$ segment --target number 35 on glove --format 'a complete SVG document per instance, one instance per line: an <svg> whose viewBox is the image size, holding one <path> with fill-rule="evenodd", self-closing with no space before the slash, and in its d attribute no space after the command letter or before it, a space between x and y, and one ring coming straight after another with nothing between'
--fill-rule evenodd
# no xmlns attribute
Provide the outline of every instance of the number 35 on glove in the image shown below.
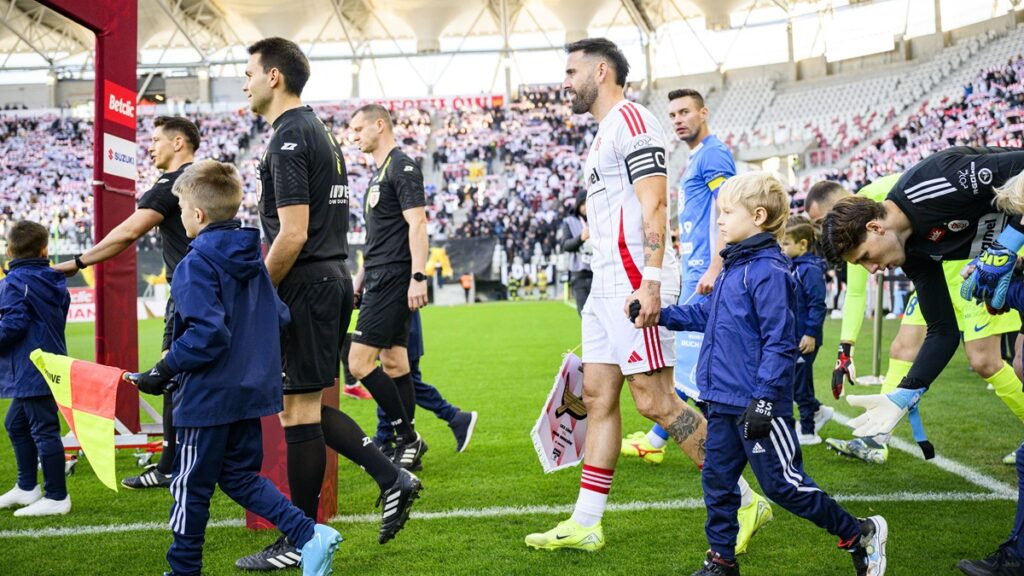
<svg viewBox="0 0 1024 576"><path fill-rule="evenodd" d="M973 300L986 303L992 313L1001 313L1005 311L1006 305L1006 297L1011 277L1017 257L1013 252L996 241L970 263L974 268L961 286L961 297L966 300Z"/></svg>

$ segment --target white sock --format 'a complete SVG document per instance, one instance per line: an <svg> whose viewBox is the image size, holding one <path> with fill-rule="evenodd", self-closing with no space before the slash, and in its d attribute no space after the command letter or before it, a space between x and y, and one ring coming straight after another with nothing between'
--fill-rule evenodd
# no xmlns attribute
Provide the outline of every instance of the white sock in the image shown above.
<svg viewBox="0 0 1024 576"><path fill-rule="evenodd" d="M753 502L753 492L745 478L741 476L740 477L737 483L740 489L741 495L741 507L745 507Z"/></svg>
<svg viewBox="0 0 1024 576"><path fill-rule="evenodd" d="M662 448L667 445L667 440L661 437L652 431L647 432L646 437L648 441L652 447L658 449Z"/></svg>
<svg viewBox="0 0 1024 576"><path fill-rule="evenodd" d="M571 519L581 526L587 528L594 526L600 522L605 509L614 471L590 466L584 464L580 485L579 495Z"/></svg>

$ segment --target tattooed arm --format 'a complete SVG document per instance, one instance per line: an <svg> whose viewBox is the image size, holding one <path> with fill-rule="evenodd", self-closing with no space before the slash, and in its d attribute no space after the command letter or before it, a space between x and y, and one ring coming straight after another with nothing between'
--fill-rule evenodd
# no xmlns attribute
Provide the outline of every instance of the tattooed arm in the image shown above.
<svg viewBox="0 0 1024 576"><path fill-rule="evenodd" d="M641 205L644 246L644 268L661 269L665 252L667 224L666 208L667 196L667 178L659 175L653 175L634 182L635 191ZM644 279L639 288L626 300L625 311L628 316L629 303L637 299L641 305L641 310L635 322L637 329L657 325L661 307L660 293L661 289L661 280Z"/></svg>

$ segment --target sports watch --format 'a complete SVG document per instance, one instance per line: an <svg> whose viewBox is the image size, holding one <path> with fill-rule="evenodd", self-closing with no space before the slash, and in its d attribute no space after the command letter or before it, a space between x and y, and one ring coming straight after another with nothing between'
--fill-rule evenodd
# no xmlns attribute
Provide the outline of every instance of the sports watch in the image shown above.
<svg viewBox="0 0 1024 576"><path fill-rule="evenodd" d="M416 281L417 282L422 282L426 281L427 278L425 274L421 272L415 272L412 276L412 280Z"/></svg>

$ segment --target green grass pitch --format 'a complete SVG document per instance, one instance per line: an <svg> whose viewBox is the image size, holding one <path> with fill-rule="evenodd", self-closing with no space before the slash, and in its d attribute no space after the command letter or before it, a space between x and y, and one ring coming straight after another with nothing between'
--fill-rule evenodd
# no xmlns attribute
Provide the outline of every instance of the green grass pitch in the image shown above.
<svg viewBox="0 0 1024 576"><path fill-rule="evenodd" d="M421 475L425 488L404 531L384 547L377 544L376 485L348 461L340 461L340 519L333 524L346 538L333 564L337 574L363 575L480 574L507 575L613 574L678 575L696 571L707 545L702 531L706 513L701 506L657 505L701 498L699 473L680 451L672 449L663 465L652 467L633 461L620 461L609 501L614 504L637 503L635 511L608 511L603 522L608 546L597 554L532 551L522 543L524 534L548 529L564 517L577 496L578 469L543 475L529 436L564 352L579 344L579 322L574 309L559 303L504 303L452 308L427 308L423 314L427 353L422 364L424 377L456 405L481 413L477 431L467 452L455 454L453 437L444 423L421 411L417 415L418 426L430 445ZM957 560L988 555L1010 532L1015 506L1012 496L992 497L989 489L894 449L886 466L872 466L834 456L821 445L803 450L807 471L825 490L843 500L854 515L884 514L890 523L889 574L900 576L954 574ZM167 491L111 491L101 486L84 459L68 482L74 510L65 518L15 519L9 510L0 511L0 574L43 576L159 575L167 568L164 556L172 538L166 526L171 499ZM1024 427L969 369L960 351L922 403L925 422L939 454L999 482L1007 491L1016 485L1015 468L999 463L1024 438ZM849 557L836 549L834 537L775 506L776 519L756 536L741 563L745 575L823 576L853 574ZM239 526L243 511L218 491L213 502L206 544L204 573L212 576L242 574L232 566L236 557L256 551L275 539L271 532L251 532ZM824 348L816 365L818 397L851 417L856 412L844 402L833 402L828 385L839 322L828 320ZM144 368L157 360L161 321L143 321L140 326L140 358ZM89 360L93 354L91 325L69 325L68 342L72 355ZM375 425L374 403L343 398L342 405L369 433ZM0 491L14 485L15 469L9 441L0 439ZM648 428L625 391L622 399L624 432ZM870 323L866 322L855 360L862 375L869 371ZM120 451L117 458L119 477L138 472L131 451ZM849 437L849 429L834 422L827 425L822 435ZM885 322L886 342L896 332L896 322ZM911 441L909 427L903 423L897 435ZM860 386L851 393L875 393L879 389ZM526 507L563 507L556 512ZM1 401L0 415L10 402Z"/></svg>

